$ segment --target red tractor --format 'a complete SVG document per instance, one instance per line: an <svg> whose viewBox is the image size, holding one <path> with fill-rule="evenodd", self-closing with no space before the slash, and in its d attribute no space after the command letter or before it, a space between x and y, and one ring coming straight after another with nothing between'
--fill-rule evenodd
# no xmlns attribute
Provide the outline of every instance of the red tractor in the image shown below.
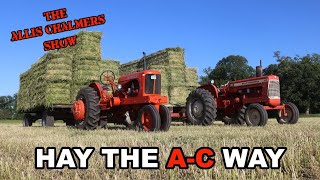
<svg viewBox="0 0 320 180"><path fill-rule="evenodd" d="M226 84L218 89L214 84L213 81L208 85L204 85L191 92L187 98L186 109L187 122L190 124L201 125L211 125L215 119L221 119L226 124L237 124L242 125L246 123L249 126L263 126L267 125L268 115L267 111L275 111L277 115L277 121L282 124L296 124L299 118L299 112L297 107L292 103L281 104L280 97L280 92L279 77L273 75L265 76L261 76L262 72L261 64L257 68L257 77L233 81Z"/></svg>
<svg viewBox="0 0 320 180"><path fill-rule="evenodd" d="M111 71L108 70L100 76L100 83L95 82L84 88L79 91L72 109L73 114L77 127L83 129L95 129L99 127L105 127L107 123L125 124L127 126L135 127L145 131L168 131L171 123L171 115L169 109L162 104L168 103L168 97L164 96L161 96L161 75L159 71L151 70L145 70L120 77L117 84L114 82L115 78L115 74Z"/></svg>

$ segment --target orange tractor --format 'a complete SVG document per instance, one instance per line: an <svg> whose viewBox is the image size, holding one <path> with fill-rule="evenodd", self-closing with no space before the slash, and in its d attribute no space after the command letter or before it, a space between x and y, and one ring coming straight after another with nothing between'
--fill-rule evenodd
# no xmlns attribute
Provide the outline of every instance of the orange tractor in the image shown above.
<svg viewBox="0 0 320 180"><path fill-rule="evenodd" d="M221 87L219 88L215 86L213 80L210 84L201 86L189 94L186 105L186 115L188 124L205 125L211 125L215 119L220 119L226 124L237 124L241 125L246 124L249 126L263 126L267 124L268 116L267 110L275 112L278 123L283 124L296 124L299 118L299 112L297 107L292 103L288 102L283 104L280 99L280 86L279 77L274 75L262 76L262 67L260 61L260 66L256 66L256 77L229 82Z"/></svg>
<svg viewBox="0 0 320 180"><path fill-rule="evenodd" d="M128 127L133 127L140 130L147 131L168 131L171 123L171 114L168 108L164 104L168 102L168 97L164 96L161 96L161 74L159 71L151 70L145 70L120 77L117 84L115 82L115 74L109 70L101 74L100 79L100 83L96 82L92 83L87 87L81 89L78 93L72 109L73 116L77 127L81 129L95 129L99 127L106 127L107 123L125 124Z"/></svg>

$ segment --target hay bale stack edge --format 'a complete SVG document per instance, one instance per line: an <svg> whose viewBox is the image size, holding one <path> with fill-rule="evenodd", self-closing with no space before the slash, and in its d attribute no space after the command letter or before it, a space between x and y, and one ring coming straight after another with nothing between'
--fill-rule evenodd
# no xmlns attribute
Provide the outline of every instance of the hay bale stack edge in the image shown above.
<svg viewBox="0 0 320 180"><path fill-rule="evenodd" d="M18 103L17 107L19 111L29 111L35 108L44 107L48 108L55 104L72 104L79 90L83 87L88 86L89 83L93 81L98 81L102 72L106 70L111 70L115 72L116 76L119 76L119 70L120 62L112 60L101 60L101 39L102 33L98 32L92 32L80 31L77 35L77 43L75 46L48 52L32 65L30 69L20 75L20 86L18 94Z"/></svg>

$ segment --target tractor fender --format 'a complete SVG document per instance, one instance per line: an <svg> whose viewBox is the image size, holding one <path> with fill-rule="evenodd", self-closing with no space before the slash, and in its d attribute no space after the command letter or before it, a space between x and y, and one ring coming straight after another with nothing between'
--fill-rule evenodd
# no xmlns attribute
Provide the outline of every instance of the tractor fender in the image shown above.
<svg viewBox="0 0 320 180"><path fill-rule="evenodd" d="M208 90L215 99L219 98L218 97L218 92L219 92L216 86L214 85L210 85L212 84L208 85L203 85L197 88L198 89L203 89Z"/></svg>
<svg viewBox="0 0 320 180"><path fill-rule="evenodd" d="M100 83L96 82L94 82L90 84L89 87L91 87L97 91L97 94L100 98L101 100L104 94L103 88L101 87Z"/></svg>
<svg viewBox="0 0 320 180"><path fill-rule="evenodd" d="M93 82L88 86L94 89L95 89L100 100L99 100L101 105L104 105L106 107L119 106L120 104L120 98L116 97L113 97L113 95L107 94L109 93L105 90L104 90L100 83L96 82Z"/></svg>

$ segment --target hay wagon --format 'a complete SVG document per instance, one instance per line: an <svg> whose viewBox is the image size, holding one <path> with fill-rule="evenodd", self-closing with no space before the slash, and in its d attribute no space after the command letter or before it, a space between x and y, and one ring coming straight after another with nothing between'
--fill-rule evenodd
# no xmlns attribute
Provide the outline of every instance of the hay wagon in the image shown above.
<svg viewBox="0 0 320 180"><path fill-rule="evenodd" d="M24 112L23 122L23 126L26 127L32 126L36 121L40 119L41 121L42 126L47 127L55 126L54 125L54 121L57 120L63 120L66 124L68 126L74 126L75 123L72 114L71 110L72 106L71 104L55 104L50 107L38 107L31 110L27 111Z"/></svg>
<svg viewBox="0 0 320 180"><path fill-rule="evenodd" d="M68 125L73 125L71 108L79 90L84 87L88 86L92 81L99 81L100 74L107 70L113 71L117 78L122 75L140 71L144 68L141 59L120 65L120 61L106 60L101 60L101 33L97 32L86 32L82 31L77 34L77 43L75 46L49 52L32 65L30 69L20 75L20 86L18 94L18 102L17 107L19 111L25 113L24 122L24 126L29 126L38 119L42 119L43 126L53 126L55 120L63 120ZM169 97L169 102L166 106L171 110L173 118L184 118L184 108L186 100L189 93L198 86L197 69L187 67L184 58L184 49L180 48L167 48L151 54L145 57L147 68L151 70L157 70L161 72L161 95Z"/></svg>

